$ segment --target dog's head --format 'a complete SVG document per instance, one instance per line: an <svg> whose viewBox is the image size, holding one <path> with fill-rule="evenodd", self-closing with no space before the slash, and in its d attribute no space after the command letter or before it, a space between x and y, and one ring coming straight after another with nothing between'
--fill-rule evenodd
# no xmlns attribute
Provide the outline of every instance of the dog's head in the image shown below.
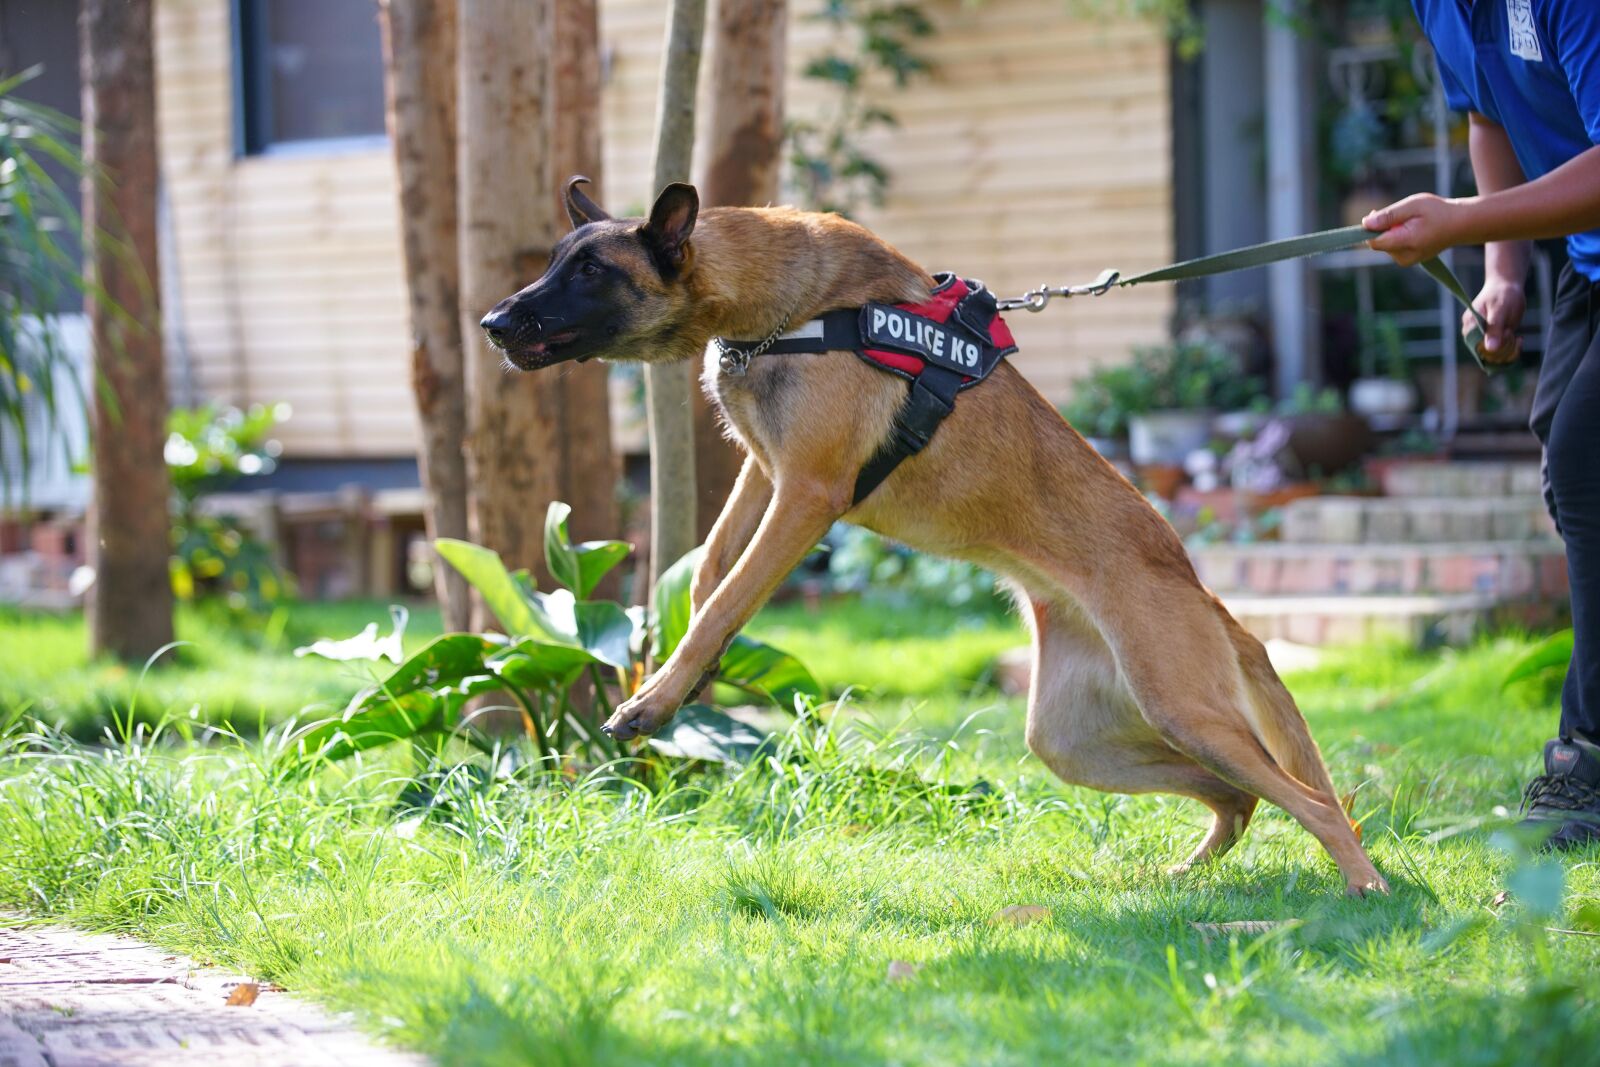
<svg viewBox="0 0 1600 1067"><path fill-rule="evenodd" d="M543 277L499 303L479 322L490 342L521 370L533 370L570 360L633 358L647 360L664 348L663 343L689 315L690 296L684 282L694 263L690 239L698 213L698 194L693 186L674 182L661 192L647 219L613 219L581 190L587 178L573 177L566 185L565 204L574 229L556 244Z"/></svg>

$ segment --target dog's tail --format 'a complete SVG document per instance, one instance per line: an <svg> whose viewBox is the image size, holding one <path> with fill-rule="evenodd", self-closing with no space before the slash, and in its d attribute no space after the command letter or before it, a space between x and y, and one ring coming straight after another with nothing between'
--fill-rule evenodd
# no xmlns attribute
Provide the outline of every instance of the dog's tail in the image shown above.
<svg viewBox="0 0 1600 1067"><path fill-rule="evenodd" d="M1230 618L1230 633L1237 652L1246 689L1249 715L1253 731L1270 756L1289 774L1307 786L1334 798L1339 799L1322 756L1297 705L1271 664L1262 643Z"/></svg>

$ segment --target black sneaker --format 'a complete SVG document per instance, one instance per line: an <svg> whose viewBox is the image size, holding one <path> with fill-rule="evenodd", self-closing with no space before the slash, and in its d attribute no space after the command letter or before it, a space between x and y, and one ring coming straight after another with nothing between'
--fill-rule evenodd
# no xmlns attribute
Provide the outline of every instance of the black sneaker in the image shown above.
<svg viewBox="0 0 1600 1067"><path fill-rule="evenodd" d="M1519 826L1543 836L1543 848L1566 849L1600 841L1600 746L1575 738L1549 740L1544 749L1546 773L1532 780L1525 790L1523 801L1524 818Z"/></svg>

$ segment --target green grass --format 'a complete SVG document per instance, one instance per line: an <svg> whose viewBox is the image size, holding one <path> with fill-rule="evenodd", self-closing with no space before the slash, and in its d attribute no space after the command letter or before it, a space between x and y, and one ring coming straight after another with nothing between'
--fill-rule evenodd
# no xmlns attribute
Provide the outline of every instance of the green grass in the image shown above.
<svg viewBox="0 0 1600 1067"><path fill-rule="evenodd" d="M271 618L249 624L220 611L185 606L177 615L177 646L148 669L107 660L89 660L83 615L26 611L0 606L0 715L23 712L84 738L97 737L113 715L152 723L166 716L188 716L254 733L264 724L277 723L316 703L337 708L369 679L362 667L292 657L292 649L324 636L348 637L375 620L388 632L388 607L378 602L288 604ZM412 651L440 632L438 612L433 606L413 606L405 645Z"/></svg>
<svg viewBox="0 0 1600 1067"><path fill-rule="evenodd" d="M302 712L309 704L336 708L370 679L367 667L291 657L292 649L324 636L346 637L377 621L387 633L388 609L382 602L292 603L270 619L252 621L187 607L177 615L178 640L184 643L146 670L109 661L89 661L82 615L24 611L0 606L0 713L24 711L84 739L97 738L113 714L152 723L168 715L189 716L252 733ZM751 633L801 656L835 695L852 687L884 700L913 697L948 703L992 691L991 667L997 653L1027 641L1015 619L992 615L967 616L942 606L897 611L851 600L831 603L825 612L813 613L797 603L774 606L762 613ZM437 608L413 605L405 646L412 652L441 631Z"/></svg>
<svg viewBox="0 0 1600 1067"><path fill-rule="evenodd" d="M561 782L456 778L426 820L396 802L413 765L401 752L287 783L273 774L273 739L86 747L59 737L14 731L0 755L0 904L140 936L251 972L356 1014L372 1030L452 1064L1205 1063L1591 1063L1600 1037L1600 939L1546 930L1593 926L1600 895L1595 851L1546 866L1498 848L1482 821L1515 797L1554 721L1551 690L1530 684L1502 696L1497 681L1527 641L1507 637L1455 654L1363 648L1291 679L1342 787L1357 785L1370 849L1396 889L1389 899L1347 900L1332 862L1280 811L1263 809L1240 848L1212 870L1176 882L1161 874L1205 829L1199 806L1167 797L1116 798L1060 785L1023 753L1020 708L971 689L975 675L951 656L882 673L860 714L795 728L777 760L739 773L687 776L649 791L606 776ZM849 607L850 627L788 607L763 617L762 633L805 657L831 682L847 675L814 651L858 625L862 650L881 640L950 651L949 619L874 621ZM1298 919L1265 935L1205 940L1189 923ZM990 921L1013 903L1049 907L1048 920L1020 928ZM891 960L919 967L907 982L885 979ZM1554 872L1565 871L1565 901L1550 914ZM958 721L985 704L995 708L962 730Z"/></svg>

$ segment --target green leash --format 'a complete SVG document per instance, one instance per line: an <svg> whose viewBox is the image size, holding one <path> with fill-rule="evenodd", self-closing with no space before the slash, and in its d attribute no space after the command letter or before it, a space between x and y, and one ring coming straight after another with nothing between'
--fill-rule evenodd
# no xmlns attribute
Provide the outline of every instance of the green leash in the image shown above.
<svg viewBox="0 0 1600 1067"><path fill-rule="evenodd" d="M1188 260L1126 278L1114 270L1106 270L1090 285L1057 287L1042 286L1015 299L998 301L1000 311L1023 309L1036 312L1042 310L1052 298L1101 294L1112 289L1147 283L1187 280L1263 266L1278 262L1359 247L1378 234L1355 225L1260 244ZM1435 257L1417 264L1471 312L1477 324L1464 336L1468 349L1485 373L1493 373L1502 368L1484 363L1477 351L1489 325L1472 305L1471 298L1459 281L1441 259Z"/></svg>

